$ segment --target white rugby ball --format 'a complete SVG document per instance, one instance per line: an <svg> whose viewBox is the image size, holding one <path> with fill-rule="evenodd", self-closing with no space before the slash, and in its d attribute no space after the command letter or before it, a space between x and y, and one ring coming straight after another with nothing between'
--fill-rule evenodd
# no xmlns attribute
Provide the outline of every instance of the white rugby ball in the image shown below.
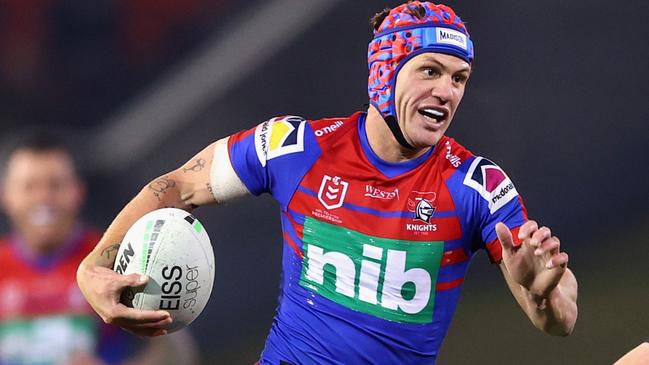
<svg viewBox="0 0 649 365"><path fill-rule="evenodd" d="M120 246L114 266L114 271L126 275L135 273L148 275L150 279L146 286L139 288L127 288L122 292L121 303L137 309L158 310L167 310L171 315L174 321L165 328L170 332L176 331L190 324L202 311L206 305L211 294L214 278L214 256L209 237L201 223L192 215L184 210L173 208L163 208L148 213L136 221L128 230Z"/></svg>

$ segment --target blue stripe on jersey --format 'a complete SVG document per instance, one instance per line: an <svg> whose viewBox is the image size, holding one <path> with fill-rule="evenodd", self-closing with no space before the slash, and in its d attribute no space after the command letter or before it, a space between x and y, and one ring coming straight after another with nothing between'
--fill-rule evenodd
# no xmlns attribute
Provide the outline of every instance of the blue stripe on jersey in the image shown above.
<svg viewBox="0 0 649 365"><path fill-rule="evenodd" d="M293 210L290 209L286 211L294 221L300 225L302 225L303 227L305 220L305 216Z"/></svg>
<svg viewBox="0 0 649 365"><path fill-rule="evenodd" d="M408 211L381 211L374 209L349 203L345 202L342 207L355 211L357 211L369 214L384 218L412 218L413 213ZM457 216L455 211L436 211L434 214L434 218L448 218ZM309 189L302 186L299 186L297 190L313 197L317 197L317 193Z"/></svg>
<svg viewBox="0 0 649 365"><path fill-rule="evenodd" d="M358 119L358 131L362 148L365 153L365 155L371 164L385 176L389 178L393 178L397 176L412 170L418 167L426 161L431 155L435 147L429 149L427 152L415 159L396 163L385 161L378 156L372 149L367 138L366 130L365 129L366 115L364 112Z"/></svg>
<svg viewBox="0 0 649 365"><path fill-rule="evenodd" d="M463 240L455 240L451 241L445 241L445 245L444 247L445 251L453 250L455 249L462 248L466 248L465 244L461 241Z"/></svg>
<svg viewBox="0 0 649 365"><path fill-rule="evenodd" d="M288 218L287 213L282 213L281 218L283 232L288 233L289 236L298 247L301 250L303 250L303 245L302 241L298 236L291 222ZM302 217L302 223L297 223L303 225L304 217Z"/></svg>
<svg viewBox="0 0 649 365"><path fill-rule="evenodd" d="M461 263L440 267L440 270L438 272L437 283L444 283L451 282L464 277L469 264L471 260L468 260Z"/></svg>

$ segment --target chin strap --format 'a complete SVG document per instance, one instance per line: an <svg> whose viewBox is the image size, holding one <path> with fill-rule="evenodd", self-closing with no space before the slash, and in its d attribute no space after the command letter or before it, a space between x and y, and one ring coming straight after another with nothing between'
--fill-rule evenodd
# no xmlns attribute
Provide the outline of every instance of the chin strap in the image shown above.
<svg viewBox="0 0 649 365"><path fill-rule="evenodd" d="M395 117L391 115L389 115L383 118L390 129L392 133L401 146L411 150L416 149L407 142Z"/></svg>

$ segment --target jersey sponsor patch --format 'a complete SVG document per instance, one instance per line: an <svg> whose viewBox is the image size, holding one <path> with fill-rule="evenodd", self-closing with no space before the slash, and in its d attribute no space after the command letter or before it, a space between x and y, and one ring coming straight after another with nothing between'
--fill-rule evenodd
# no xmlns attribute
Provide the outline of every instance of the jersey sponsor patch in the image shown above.
<svg viewBox="0 0 649 365"><path fill-rule="evenodd" d="M518 194L512 182L500 167L491 161L481 157L477 157L472 163L463 182L466 185L477 191L484 199L488 201L490 213L492 214L516 197Z"/></svg>
<svg viewBox="0 0 649 365"><path fill-rule="evenodd" d="M347 308L387 320L404 323L431 323L433 318L437 278L445 243L441 241L409 241L370 236L342 227L320 221L306 216L304 226L304 235L303 240L305 253L299 285Z"/></svg>
<svg viewBox="0 0 649 365"><path fill-rule="evenodd" d="M463 49L466 50L468 49L466 35L460 32L451 29L445 28L436 28L437 43L442 43L454 45Z"/></svg>
<svg viewBox="0 0 649 365"><path fill-rule="evenodd" d="M285 155L304 151L304 134L306 122L303 118L295 116L285 116L271 119L259 125L255 131L255 147L258 158L262 166L265 167L268 160Z"/></svg>

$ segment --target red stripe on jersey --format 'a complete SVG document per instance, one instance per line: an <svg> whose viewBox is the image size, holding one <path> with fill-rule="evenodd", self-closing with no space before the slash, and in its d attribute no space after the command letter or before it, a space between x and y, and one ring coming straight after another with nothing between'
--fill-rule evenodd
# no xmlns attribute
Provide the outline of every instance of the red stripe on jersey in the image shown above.
<svg viewBox="0 0 649 365"><path fill-rule="evenodd" d="M244 139L251 135L255 133L256 128L252 128L241 132L238 134L239 140Z"/></svg>
<svg viewBox="0 0 649 365"><path fill-rule="evenodd" d="M458 279L448 282L443 282L437 283L436 288L437 291L440 291L447 290L455 288L459 286L463 283L464 279L465 278L458 278Z"/></svg>
<svg viewBox="0 0 649 365"><path fill-rule="evenodd" d="M468 256L463 248L458 248L453 250L445 251L441 260L441 267L447 266L460 263L469 260L469 256Z"/></svg>
<svg viewBox="0 0 649 365"><path fill-rule="evenodd" d="M498 238L497 238L492 241L486 244L486 247L489 258L492 263L499 263L502 259L502 246ZM514 245L516 247L521 246L522 240L518 238L518 234L520 230L520 226L511 229Z"/></svg>
<svg viewBox="0 0 649 365"><path fill-rule="evenodd" d="M518 195L518 199L520 204L522 208L522 213L525 221L529 220L528 219L528 213L522 197L521 195Z"/></svg>
<svg viewBox="0 0 649 365"><path fill-rule="evenodd" d="M298 189L291 202L290 209L306 216L313 216L322 221L343 226L367 235L379 237L417 241L447 241L460 239L462 232L458 217L437 218L433 217L428 224L414 218L415 213L403 212L413 217L382 217L366 212L343 207L332 210L326 210L318 200L319 199ZM314 214L317 210L322 214Z"/></svg>
<svg viewBox="0 0 649 365"><path fill-rule="evenodd" d="M289 233L285 233L284 235L284 239L289 245L300 259L304 259L304 255L302 252L288 234Z"/></svg>
<svg viewBox="0 0 649 365"><path fill-rule="evenodd" d="M286 212L285 214L288 219L293 227L293 228L297 235L299 239L302 239L303 237L303 225L301 225L297 223L289 212Z"/></svg>

